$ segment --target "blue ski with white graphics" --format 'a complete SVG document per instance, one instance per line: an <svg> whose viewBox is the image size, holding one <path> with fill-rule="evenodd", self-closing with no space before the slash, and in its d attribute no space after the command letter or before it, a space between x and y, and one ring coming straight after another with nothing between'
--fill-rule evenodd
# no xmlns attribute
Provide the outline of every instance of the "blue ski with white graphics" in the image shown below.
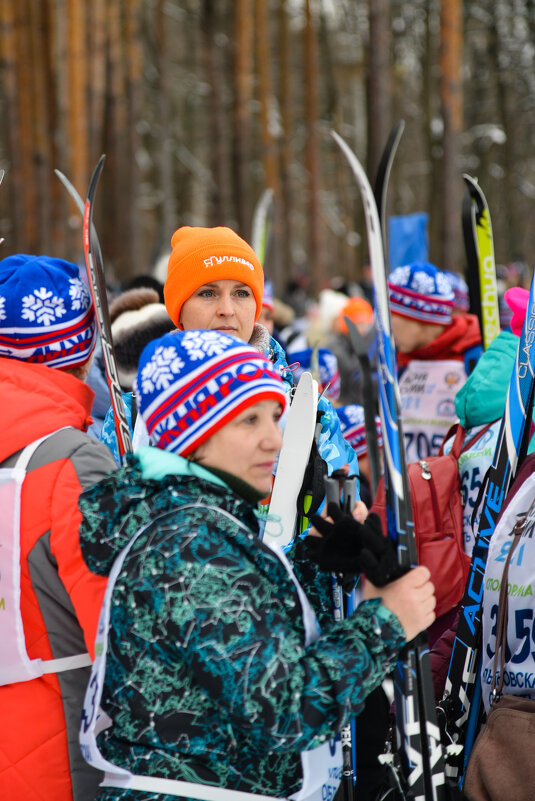
<svg viewBox="0 0 535 801"><path fill-rule="evenodd" d="M355 176L363 200L368 238L369 254L374 284L375 306L375 323L377 332L380 412L383 434L388 534L396 544L399 564L408 570L417 564L417 554L407 476L400 412L400 399L397 381L396 356L392 335L381 227L373 192L366 175L354 153L339 135L332 131L332 136L346 157ZM394 682L398 749L391 764L395 790L401 798L413 801L443 801L451 797L445 774L445 752L441 743L436 713L426 633L422 633L404 648L396 667Z"/></svg>
<svg viewBox="0 0 535 801"><path fill-rule="evenodd" d="M480 675L483 580L490 541L507 492L520 462L527 452L535 389L535 276L531 287L525 320L518 347L516 361L511 378L506 404L492 464L485 477L483 502L477 536L472 555L471 566L462 602L461 613L452 652L444 696L440 705L445 717L445 730L448 740L462 747L458 758L451 761L447 768L448 775L462 783L466 765L476 733L479 717L481 688Z"/></svg>

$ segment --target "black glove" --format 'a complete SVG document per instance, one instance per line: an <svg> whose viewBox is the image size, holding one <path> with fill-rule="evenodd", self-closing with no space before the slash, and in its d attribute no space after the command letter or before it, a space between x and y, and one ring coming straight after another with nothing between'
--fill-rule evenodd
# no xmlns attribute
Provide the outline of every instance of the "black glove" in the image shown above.
<svg viewBox="0 0 535 801"><path fill-rule="evenodd" d="M377 514L371 513L365 522L370 524L367 541L363 546L360 554L361 570L375 586L382 587L402 575L405 571L398 563L397 550L391 538L383 536L380 520ZM379 531L380 537L376 536ZM373 526L373 537L371 532Z"/></svg>
<svg viewBox="0 0 535 801"><path fill-rule="evenodd" d="M336 503L328 503L327 512L334 522L332 523L317 515L311 516L311 521L322 537L307 536L304 541L307 547L309 558L317 564L321 570L341 574L353 574L364 573L375 586L382 586L403 573L398 566L395 548L391 540L383 535L380 518L372 512L362 524L349 515L343 513Z"/></svg>
<svg viewBox="0 0 535 801"><path fill-rule="evenodd" d="M309 558L317 564L321 570L336 573L361 573L361 567L360 553L363 547L370 547L369 536L366 531L367 523L361 524L350 515L342 512L338 504L334 503L328 503L327 512L334 522L329 522L324 518L313 514L310 519L315 527L322 537L307 536L304 541L307 547Z"/></svg>

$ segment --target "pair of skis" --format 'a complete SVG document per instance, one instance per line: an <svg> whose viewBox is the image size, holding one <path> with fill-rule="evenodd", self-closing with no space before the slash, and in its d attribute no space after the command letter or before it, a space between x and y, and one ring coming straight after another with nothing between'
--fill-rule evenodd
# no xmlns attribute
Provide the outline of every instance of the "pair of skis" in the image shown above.
<svg viewBox="0 0 535 801"><path fill-rule="evenodd" d="M388 534L396 544L399 564L407 570L418 563L407 477L403 434L401 422L399 388L397 382L396 358L391 326L382 230L375 197L362 166L347 144L335 131L332 136L346 158L356 179L364 206L375 297L375 323L377 337L379 408L382 423ZM396 666L394 682L397 736L397 750L391 762L393 783L401 798L417 801L444 801L452 796L446 781L445 766L445 751L441 742L436 713L426 633L422 633L406 645Z"/></svg>
<svg viewBox="0 0 535 801"><path fill-rule="evenodd" d="M377 489L382 471L375 421L377 406L377 395L373 379L369 351L375 336L375 332L373 326L364 336L360 333L356 325L349 318L345 317L349 337L355 354L359 363L362 389L362 401L365 423L367 450L370 468L370 487L373 498ZM374 196L380 223L384 253L387 254L387 221L386 208L388 183L394 159L405 125L404 121L400 120L393 128L386 143L379 166L374 186Z"/></svg>
<svg viewBox="0 0 535 801"><path fill-rule="evenodd" d="M83 238L84 252L90 288L96 315L97 326L101 342L104 364L114 417L120 461L123 464L127 453L132 453L132 441L124 407L112 337L106 287L101 249L92 219L94 199L98 183L104 164L105 156L101 155L91 178L85 203L75 188L62 172L56 169L56 174L74 201L83 219Z"/></svg>

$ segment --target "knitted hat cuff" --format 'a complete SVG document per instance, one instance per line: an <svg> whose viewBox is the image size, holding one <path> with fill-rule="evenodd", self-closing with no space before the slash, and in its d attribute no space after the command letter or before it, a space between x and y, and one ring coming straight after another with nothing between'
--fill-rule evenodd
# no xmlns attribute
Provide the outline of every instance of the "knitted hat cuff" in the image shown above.
<svg viewBox="0 0 535 801"><path fill-rule="evenodd" d="M435 300L405 288L401 288L388 282L390 307L391 312L420 322L441 325L450 325L454 304L454 300Z"/></svg>

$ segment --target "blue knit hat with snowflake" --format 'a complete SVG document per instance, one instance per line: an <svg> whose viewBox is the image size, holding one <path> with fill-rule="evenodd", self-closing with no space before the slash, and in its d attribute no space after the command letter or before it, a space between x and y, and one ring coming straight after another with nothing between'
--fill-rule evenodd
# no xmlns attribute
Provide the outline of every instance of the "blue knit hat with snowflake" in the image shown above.
<svg viewBox="0 0 535 801"><path fill-rule="evenodd" d="M84 364L90 357L96 342L95 315L90 293L80 276L79 268L75 264L53 257L19 254L0 259L0 356L42 364L58 369L75 367Z"/></svg>
<svg viewBox="0 0 535 801"><path fill-rule="evenodd" d="M388 285L391 312L424 323L443 325L450 325L452 317L452 310L454 306L454 293L449 278L434 265L426 262L416 262L408 265L395 268L389 276Z"/></svg>
<svg viewBox="0 0 535 801"><path fill-rule="evenodd" d="M187 456L246 408L264 400L274 400L285 406L286 396L281 376L267 357L236 338L218 331L176 330L149 343L141 354L134 389L139 410L152 441L159 448Z"/></svg>
<svg viewBox="0 0 535 801"><path fill-rule="evenodd" d="M332 401L338 400L340 393L340 377L337 357L327 348L319 348L315 349L311 347L292 350L291 345L287 352L288 358L292 363L292 371L295 383L297 383L304 371L311 370L313 374L318 373L320 390Z"/></svg>
<svg viewBox="0 0 535 801"><path fill-rule="evenodd" d="M337 407L336 412L339 418L341 430L344 437L352 447L358 457L366 454L368 449L366 437L364 411L362 406L357 404L350 404L345 406ZM380 417L376 416L375 421L377 438L379 447L383 445Z"/></svg>

